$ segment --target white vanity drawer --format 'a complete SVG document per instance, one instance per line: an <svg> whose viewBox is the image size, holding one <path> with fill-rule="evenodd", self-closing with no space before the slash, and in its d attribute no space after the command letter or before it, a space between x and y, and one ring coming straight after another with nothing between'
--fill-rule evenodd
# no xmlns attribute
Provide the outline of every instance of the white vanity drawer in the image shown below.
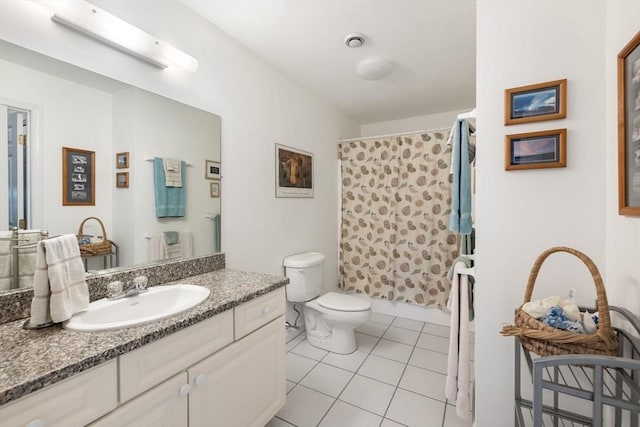
<svg viewBox="0 0 640 427"><path fill-rule="evenodd" d="M237 340L248 334L276 318L284 314L286 309L285 288L282 287L274 291L268 293L255 299L237 306L234 310L235 316L235 339Z"/></svg>
<svg viewBox="0 0 640 427"><path fill-rule="evenodd" d="M120 369L119 373L120 403L124 402L149 389L223 347L233 342L233 310L227 311L123 355L119 357Z"/></svg>
<svg viewBox="0 0 640 427"><path fill-rule="evenodd" d="M117 362L115 359L48 387L0 408L0 427L25 427L29 426L64 427L85 425L114 409L117 405Z"/></svg>

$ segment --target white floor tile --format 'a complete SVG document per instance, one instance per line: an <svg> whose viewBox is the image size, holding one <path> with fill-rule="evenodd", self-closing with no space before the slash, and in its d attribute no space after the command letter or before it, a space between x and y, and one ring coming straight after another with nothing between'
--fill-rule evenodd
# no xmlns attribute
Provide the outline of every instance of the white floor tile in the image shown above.
<svg viewBox="0 0 640 427"><path fill-rule="evenodd" d="M398 387L435 399L445 402L445 394L446 376L447 375L412 366L407 366Z"/></svg>
<svg viewBox="0 0 640 427"><path fill-rule="evenodd" d="M378 426L382 418L372 413L340 401L336 401L318 427L343 427L347 426L352 427L367 427Z"/></svg>
<svg viewBox="0 0 640 427"><path fill-rule="evenodd" d="M295 387L296 383L288 380L286 380L286 393L288 393Z"/></svg>
<svg viewBox="0 0 640 427"><path fill-rule="evenodd" d="M389 419L385 418L380 426L381 427L404 427L403 425Z"/></svg>
<svg viewBox="0 0 640 427"><path fill-rule="evenodd" d="M291 424L283 420L276 417L274 417L264 426L267 427L296 427Z"/></svg>
<svg viewBox="0 0 640 427"><path fill-rule="evenodd" d="M447 326L438 325L436 324L426 323L422 331L424 333L425 333L442 337L449 338L450 334L450 328Z"/></svg>
<svg viewBox="0 0 640 427"><path fill-rule="evenodd" d="M286 356L286 370L287 374L286 378L291 381L295 383L299 382L318 362L314 360L289 352Z"/></svg>
<svg viewBox="0 0 640 427"><path fill-rule="evenodd" d="M357 351L365 353L369 353L375 346L378 342L379 338L364 334L358 333L356 332Z"/></svg>
<svg viewBox="0 0 640 427"><path fill-rule="evenodd" d="M387 340L381 339L371 353L378 356L383 357L405 363L409 360L413 347L408 345Z"/></svg>
<svg viewBox="0 0 640 427"><path fill-rule="evenodd" d="M398 389L395 394L385 417L411 427L434 427L441 426L444 413L444 403L404 390Z"/></svg>
<svg viewBox="0 0 640 427"><path fill-rule="evenodd" d="M358 371L360 375L381 381L394 386L397 386L404 370L406 365L403 363L387 359L370 354Z"/></svg>
<svg viewBox="0 0 640 427"><path fill-rule="evenodd" d="M395 317L395 316L379 313L372 312L371 317L369 320L374 322L388 325L392 323L394 321Z"/></svg>
<svg viewBox="0 0 640 427"><path fill-rule="evenodd" d="M360 376L356 374L340 396L339 399L343 401L375 413L382 416L385 412L396 388L381 382Z"/></svg>
<svg viewBox="0 0 640 427"><path fill-rule="evenodd" d="M305 336L304 334L300 334L286 343L286 350L289 351L305 340Z"/></svg>
<svg viewBox="0 0 640 427"><path fill-rule="evenodd" d="M409 361L409 365L417 366L421 368L446 374L448 362L448 355L446 354L423 349L416 347L413 352Z"/></svg>
<svg viewBox="0 0 640 427"><path fill-rule="evenodd" d="M354 330L357 332L377 337L381 337L384 333L388 327L388 325L377 323L372 321L368 321Z"/></svg>
<svg viewBox="0 0 640 427"><path fill-rule="evenodd" d="M291 350L291 352L303 356L316 360L320 360L329 353L328 351L312 346L306 339Z"/></svg>
<svg viewBox="0 0 640 427"><path fill-rule="evenodd" d="M448 353L449 345L449 340L448 338L436 336L428 334L422 333L418 340L416 345L417 347L442 353Z"/></svg>
<svg viewBox="0 0 640 427"><path fill-rule="evenodd" d="M316 427L334 401L332 398L315 391L302 386L298 385L287 395L287 401L284 407L278 412L277 417L282 419L298 427Z"/></svg>
<svg viewBox="0 0 640 427"><path fill-rule="evenodd" d="M304 378L299 384L328 395L337 398L352 377L354 373L322 363L318 363Z"/></svg>
<svg viewBox="0 0 640 427"><path fill-rule="evenodd" d="M302 329L286 328L286 342L288 342L295 338L301 334L305 331Z"/></svg>
<svg viewBox="0 0 640 427"><path fill-rule="evenodd" d="M416 331L393 326L390 326L381 338L413 346L415 345L420 335L420 332Z"/></svg>
<svg viewBox="0 0 640 427"><path fill-rule="evenodd" d="M347 355L345 355L334 353L330 353L321 361L324 363L344 369L352 372L356 372L367 357L367 353L359 351L355 352Z"/></svg>
<svg viewBox="0 0 640 427"><path fill-rule="evenodd" d="M398 317L393 321L392 326L408 329L419 332L421 332L425 323L425 322L409 319Z"/></svg>
<svg viewBox="0 0 640 427"><path fill-rule="evenodd" d="M448 404L446 407L445 420L444 427L472 427L472 418L470 413L468 419L459 418L456 413L456 407Z"/></svg>

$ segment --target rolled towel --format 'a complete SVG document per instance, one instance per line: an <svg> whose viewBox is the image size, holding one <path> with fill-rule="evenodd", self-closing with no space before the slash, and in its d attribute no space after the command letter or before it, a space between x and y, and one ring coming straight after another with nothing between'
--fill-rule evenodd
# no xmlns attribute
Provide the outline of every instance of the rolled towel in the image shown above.
<svg viewBox="0 0 640 427"><path fill-rule="evenodd" d="M588 311L585 311L583 315L583 324L585 332L589 334L593 334L597 331L597 327L593 317L592 316Z"/></svg>
<svg viewBox="0 0 640 427"><path fill-rule="evenodd" d="M522 310L534 318L541 319L545 317L550 307L545 305L542 300L531 301L526 303L522 306Z"/></svg>
<svg viewBox="0 0 640 427"><path fill-rule="evenodd" d="M582 320L582 316L577 305L569 300L562 300L559 305L564 311L568 319L575 322Z"/></svg>

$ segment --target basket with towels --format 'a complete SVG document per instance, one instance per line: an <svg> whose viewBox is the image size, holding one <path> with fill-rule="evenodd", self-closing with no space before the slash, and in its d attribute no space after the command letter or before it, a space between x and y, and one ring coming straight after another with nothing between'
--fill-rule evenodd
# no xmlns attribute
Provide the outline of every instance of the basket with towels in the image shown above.
<svg viewBox="0 0 640 427"><path fill-rule="evenodd" d="M107 238L107 233L104 225L100 219L96 217L87 217L80 224L77 236L81 255L83 256L106 255L111 253L112 249L112 243ZM101 228L102 232L98 239L92 239L91 236L84 234L84 230L85 223L90 220L94 220L98 222Z"/></svg>
<svg viewBox="0 0 640 427"><path fill-rule="evenodd" d="M617 336L612 329L608 303L605 289L602 278L594 262L582 252L568 247L553 247L543 252L535 261L529 276L523 305L517 309L513 325L504 326L500 334L506 336L517 336L524 348L541 356L572 354L616 355L618 346ZM581 324L571 318L575 317L574 309L567 304L567 312L560 306L565 304L562 300L552 301L548 298L539 302L530 302L536 280L541 267L545 260L552 254L558 252L564 252L574 255L586 265L593 279L596 289L598 313L597 318L588 314L583 317L584 322ZM542 319L530 315L537 310L547 310ZM598 320L598 328L590 323Z"/></svg>

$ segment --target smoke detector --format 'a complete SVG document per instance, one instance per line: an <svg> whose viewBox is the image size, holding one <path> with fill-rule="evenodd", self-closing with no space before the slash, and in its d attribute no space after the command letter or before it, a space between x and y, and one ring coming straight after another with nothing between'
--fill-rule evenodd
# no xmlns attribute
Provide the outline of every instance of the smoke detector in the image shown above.
<svg viewBox="0 0 640 427"><path fill-rule="evenodd" d="M355 32L349 34L345 36L344 41L346 45L347 46L351 48L355 48L359 47L363 45L365 41L365 35L359 32Z"/></svg>

